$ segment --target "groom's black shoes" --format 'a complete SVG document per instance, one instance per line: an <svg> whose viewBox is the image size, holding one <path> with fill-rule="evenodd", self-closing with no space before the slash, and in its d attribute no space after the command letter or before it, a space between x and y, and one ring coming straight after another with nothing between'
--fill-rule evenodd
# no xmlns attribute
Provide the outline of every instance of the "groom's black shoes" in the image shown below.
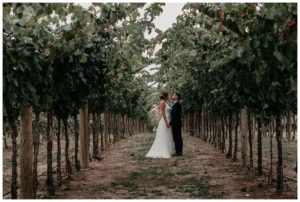
<svg viewBox="0 0 300 202"><path fill-rule="evenodd" d="M172 157L181 156L183 155L182 152L178 152L180 153L174 153L176 154L172 155Z"/></svg>

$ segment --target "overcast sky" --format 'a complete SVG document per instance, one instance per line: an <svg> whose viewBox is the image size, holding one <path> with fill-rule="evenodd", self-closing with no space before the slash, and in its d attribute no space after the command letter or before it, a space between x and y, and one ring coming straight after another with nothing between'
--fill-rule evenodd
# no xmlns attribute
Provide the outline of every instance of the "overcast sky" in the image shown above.
<svg viewBox="0 0 300 202"><path fill-rule="evenodd" d="M164 7L163 5L163 11L161 15L157 17L154 21L155 26L162 31L164 31L171 27L173 23L176 23L176 17L180 14L181 14L182 7L184 6L184 3L166 3ZM146 35L147 38L151 38L156 36L157 34L154 32L153 31L150 35Z"/></svg>
<svg viewBox="0 0 300 202"><path fill-rule="evenodd" d="M184 3L166 3L164 7L163 6L163 11L160 16L157 17L154 21L155 26L162 31L165 31L172 26L173 23L176 23L176 17L182 13L181 11L183 6L184 6ZM158 70L153 70L151 69L157 66L153 64L145 68L145 70L146 70L151 74L155 73ZM157 34L156 32L152 32L149 36L147 33L145 37L149 39L154 37L158 35ZM161 46L157 46L156 48L156 52L160 47L161 49Z"/></svg>

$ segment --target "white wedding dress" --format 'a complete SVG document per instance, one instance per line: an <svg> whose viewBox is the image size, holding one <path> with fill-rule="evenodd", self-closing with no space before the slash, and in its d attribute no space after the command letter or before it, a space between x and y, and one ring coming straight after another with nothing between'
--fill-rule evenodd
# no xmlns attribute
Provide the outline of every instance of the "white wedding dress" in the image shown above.
<svg viewBox="0 0 300 202"><path fill-rule="evenodd" d="M161 118L158 125L158 126L155 139L150 149L146 155L146 157L153 158L170 158L175 152L175 146L172 133L171 128L167 128L164 120L162 116ZM171 107L166 103L165 112L168 123L170 120L170 115Z"/></svg>

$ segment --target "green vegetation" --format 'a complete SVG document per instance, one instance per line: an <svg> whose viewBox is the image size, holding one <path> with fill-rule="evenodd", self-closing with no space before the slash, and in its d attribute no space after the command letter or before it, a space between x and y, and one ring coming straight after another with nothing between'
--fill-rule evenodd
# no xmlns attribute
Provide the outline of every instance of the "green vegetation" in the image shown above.
<svg viewBox="0 0 300 202"><path fill-rule="evenodd" d="M284 189L283 178L283 170L296 164L295 142L297 135L297 3L186 3L176 22L164 32L157 30L153 21L163 12L164 3L92 3L87 6L75 3L3 3L3 125L5 148L10 143L12 151L12 158L4 157L4 169L11 169L11 181L6 179L4 183L6 187L11 182L11 198L36 199L38 180L38 163L47 164L46 189L48 193L47 197L52 198L57 187L62 185L62 168L68 176L73 175L82 168L88 167L90 145L88 141L92 142L93 159L101 160L100 144L101 150L105 150L118 141L152 129L157 123L156 108L159 101L158 94L162 91L172 92L177 91L182 95L184 133L196 136L209 143L223 153L226 158L241 162L242 167L254 171L261 177L264 168L269 170L268 181L273 182L273 171L276 170L277 193L281 195ZM205 177L188 178L194 171L190 169L183 169L176 172L171 171L170 165L163 163L130 173L125 178L110 185L116 188L122 187L142 197L152 197L144 193L147 186L139 186L141 181L159 186L167 186L173 178L180 177L186 178L186 186L176 187L176 179L169 188L189 193L194 197L207 198L219 197L210 190L215 186L206 183L208 170L204 172ZM130 155L141 164L150 164L154 161L143 156L150 147L155 135L141 139L126 151ZM157 72L151 74L144 69L152 64L156 64ZM155 31L159 34L152 39L146 39L145 34ZM191 156L187 152L186 156L178 157L178 162ZM158 196L164 195L157 189L152 192ZM61 166L62 158L65 162L65 168ZM57 165L57 170L53 171L53 165ZM57 178L53 178L53 173L57 173ZM6 139L10 134L11 142ZM130 194L124 198L132 198Z"/></svg>

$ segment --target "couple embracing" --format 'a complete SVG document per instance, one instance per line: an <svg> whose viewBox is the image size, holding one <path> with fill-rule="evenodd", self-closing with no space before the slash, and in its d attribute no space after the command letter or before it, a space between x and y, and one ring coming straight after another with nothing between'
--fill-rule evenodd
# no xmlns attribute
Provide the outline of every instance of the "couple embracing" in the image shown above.
<svg viewBox="0 0 300 202"><path fill-rule="evenodd" d="M182 151L183 143L181 133L182 122L181 121L181 116L182 108L180 103L181 95L178 93L174 93L172 97L174 103L171 108L167 103L168 99L168 93L163 92L160 97L161 101L160 102L160 112L162 116L160 120L158 125L155 139L150 149L146 155L146 157L155 158L169 158L172 156L182 156Z"/></svg>

